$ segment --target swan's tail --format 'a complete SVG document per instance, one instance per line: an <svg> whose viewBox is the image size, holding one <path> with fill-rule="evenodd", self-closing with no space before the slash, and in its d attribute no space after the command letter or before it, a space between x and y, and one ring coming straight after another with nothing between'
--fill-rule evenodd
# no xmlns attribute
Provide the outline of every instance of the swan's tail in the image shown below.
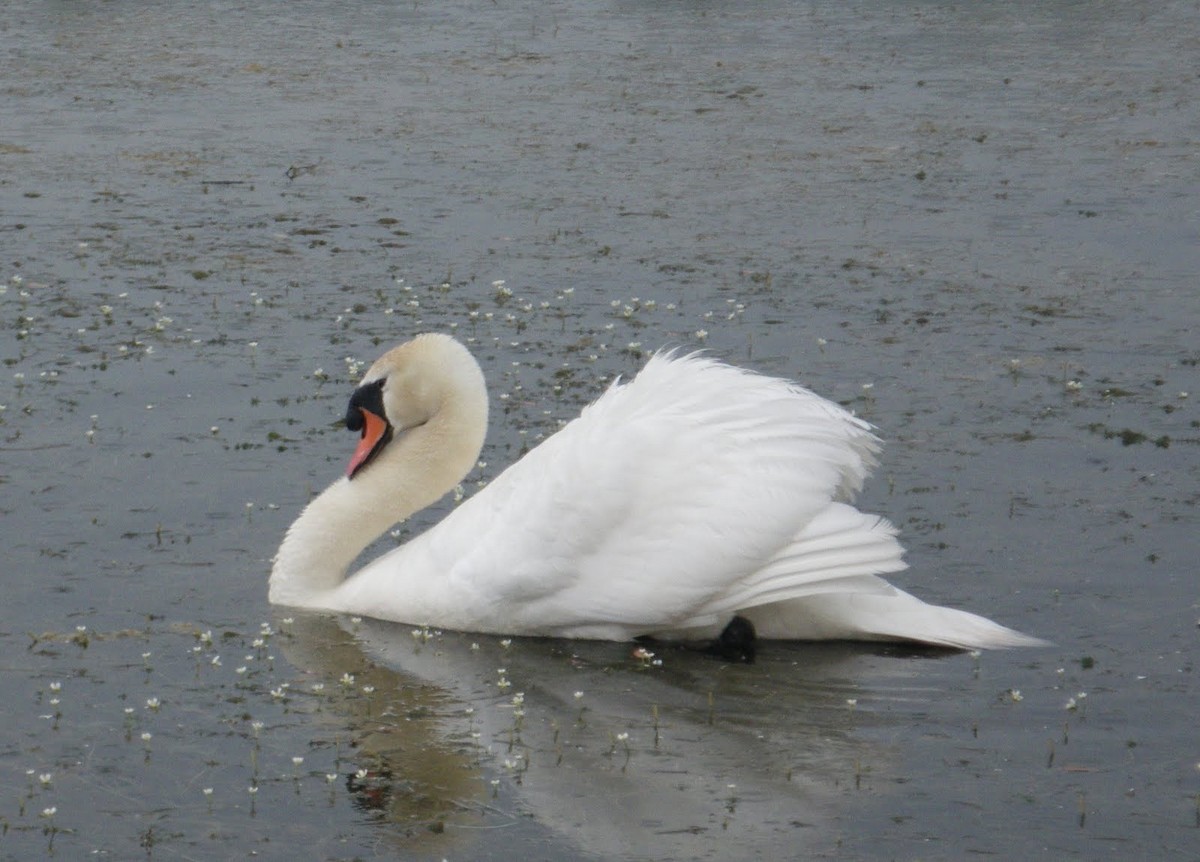
<svg viewBox="0 0 1200 862"><path fill-rule="evenodd" d="M884 519L864 514L846 504L833 504L806 527L795 541L758 572L711 606L711 610L732 611L751 620L761 638L813 640L837 639L914 641L959 649L999 648L1045 645L1043 641L998 624L976 614L926 603L890 585L878 575L905 569L895 528Z"/></svg>
<svg viewBox="0 0 1200 862"><path fill-rule="evenodd" d="M801 600L791 600L746 610L741 614L753 622L760 637L767 638L911 641L957 649L993 649L1047 645L1047 642L1001 625L973 613L926 603L909 594L893 588L893 595L829 594Z"/></svg>

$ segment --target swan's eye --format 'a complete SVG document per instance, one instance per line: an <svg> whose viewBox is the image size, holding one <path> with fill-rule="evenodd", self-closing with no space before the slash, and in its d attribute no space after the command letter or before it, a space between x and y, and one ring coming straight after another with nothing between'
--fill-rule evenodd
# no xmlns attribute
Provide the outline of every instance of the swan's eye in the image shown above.
<svg viewBox="0 0 1200 862"><path fill-rule="evenodd" d="M363 431L364 421L361 410L365 409L383 419L386 415L383 403L383 388L387 378L381 378L363 385L355 390L350 399L345 418L345 424L348 429L355 432Z"/></svg>

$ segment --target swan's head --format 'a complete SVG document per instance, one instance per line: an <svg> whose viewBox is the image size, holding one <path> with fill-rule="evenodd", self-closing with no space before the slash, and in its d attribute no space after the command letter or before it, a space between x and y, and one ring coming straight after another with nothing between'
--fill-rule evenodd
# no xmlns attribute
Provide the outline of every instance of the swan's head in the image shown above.
<svg viewBox="0 0 1200 862"><path fill-rule="evenodd" d="M487 416L486 386L479 366L464 346L451 337L440 334L422 334L384 354L368 370L350 399L345 419L347 429L360 433L360 440L345 473L352 479L381 455L393 441L441 416L453 423L454 439L443 440L446 448L470 451L469 460L472 464L482 446Z"/></svg>

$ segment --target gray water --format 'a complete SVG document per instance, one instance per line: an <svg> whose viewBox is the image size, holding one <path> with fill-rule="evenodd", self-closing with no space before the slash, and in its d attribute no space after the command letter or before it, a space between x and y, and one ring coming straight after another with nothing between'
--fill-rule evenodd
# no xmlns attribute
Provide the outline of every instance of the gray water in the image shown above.
<svg viewBox="0 0 1200 862"><path fill-rule="evenodd" d="M881 3L89 3L11 1L0 20L0 528L3 538L0 858L736 859L1194 858L1200 845L1197 526L1200 273L1200 7L1195 2ZM895 580L927 600L975 610L1056 643L1052 648L977 656L852 645L770 644L754 666L730 666L674 648L640 660L625 645L501 639L273 612L264 599L270 556L307 496L339 475L354 441L336 425L357 375L383 348L427 328L457 332L482 360L496 409L475 488L661 346L703 347L730 361L799 380L876 422L889 448L861 503L900 524L912 567ZM381 542L386 546L439 518L443 505Z"/></svg>

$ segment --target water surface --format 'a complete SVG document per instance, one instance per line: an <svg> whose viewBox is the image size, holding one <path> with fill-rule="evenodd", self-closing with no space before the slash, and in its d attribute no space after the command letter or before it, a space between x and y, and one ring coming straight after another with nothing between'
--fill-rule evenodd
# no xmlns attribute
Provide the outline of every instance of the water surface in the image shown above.
<svg viewBox="0 0 1200 862"><path fill-rule="evenodd" d="M0 857L219 858L784 858L887 859L1172 857L1195 847L1200 780L1196 733L1197 386L1200 15L1194 3L797 3L261 4L17 3L0 23L0 357L4 695ZM896 581L928 600L973 609L1057 643L1049 649L975 656L847 645L775 645L749 668L666 649L647 664L622 645L502 640L273 612L265 600L267 569L280 535L307 497L339 474L353 441L335 425L358 373L384 348L424 328L457 332L481 357L495 405L485 464L467 485L486 480L660 346L702 347L736 363L798 379L876 422L889 447L862 504L901 525L912 568Z"/></svg>

